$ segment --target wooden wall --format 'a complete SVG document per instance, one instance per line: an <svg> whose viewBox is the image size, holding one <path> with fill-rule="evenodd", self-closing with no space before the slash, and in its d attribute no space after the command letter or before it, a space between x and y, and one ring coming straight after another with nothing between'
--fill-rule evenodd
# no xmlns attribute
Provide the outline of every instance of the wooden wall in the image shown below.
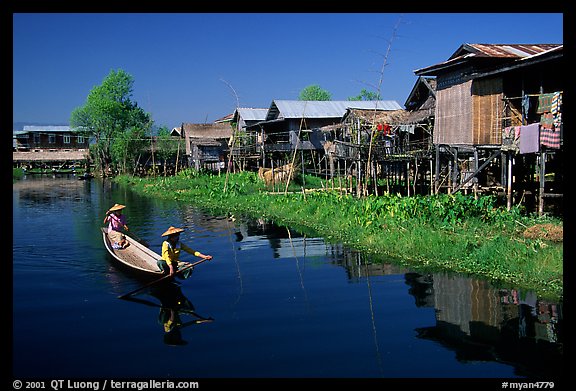
<svg viewBox="0 0 576 391"><path fill-rule="evenodd" d="M475 79L472 85L472 105L473 109L472 118L472 141L474 145L500 145L502 141L502 119L504 115L503 88L502 78L491 78L489 79Z"/></svg>
<svg viewBox="0 0 576 391"><path fill-rule="evenodd" d="M434 144L460 145L500 145L502 140L502 119L505 114L503 98L503 84L501 78L482 79L470 80L436 91L437 99L435 115L435 127L433 137Z"/></svg>
<svg viewBox="0 0 576 391"><path fill-rule="evenodd" d="M471 92L472 84L471 80L440 90L436 91L435 127L433 137L433 144L458 144L471 145L473 141L472 132L472 96Z"/></svg>

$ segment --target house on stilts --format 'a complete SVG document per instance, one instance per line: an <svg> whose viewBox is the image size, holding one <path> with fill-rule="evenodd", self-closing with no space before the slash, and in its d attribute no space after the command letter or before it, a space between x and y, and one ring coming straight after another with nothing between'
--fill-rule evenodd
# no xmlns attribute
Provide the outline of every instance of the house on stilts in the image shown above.
<svg viewBox="0 0 576 391"><path fill-rule="evenodd" d="M497 194L504 196L508 207L521 202L528 210L534 210L541 214L545 212L545 201L551 208L561 204L563 193L562 179L563 143L562 100L564 81L563 44L463 44L444 62L413 71L420 77L436 76L436 99L433 137L434 153L434 190L447 192L468 191Z"/></svg>

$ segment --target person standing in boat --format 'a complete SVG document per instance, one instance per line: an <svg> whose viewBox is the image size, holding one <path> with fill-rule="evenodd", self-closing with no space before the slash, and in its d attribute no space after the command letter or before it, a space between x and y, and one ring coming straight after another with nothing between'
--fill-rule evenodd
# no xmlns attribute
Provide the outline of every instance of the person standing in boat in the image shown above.
<svg viewBox="0 0 576 391"><path fill-rule="evenodd" d="M168 230L160 236L166 237L162 244L162 250L161 254L162 258L157 263L161 270L170 275L174 275L178 270L178 265L181 251L184 251L202 259L209 260L213 259L211 255L206 255L189 247L180 241L180 233L184 231L184 229L171 226ZM182 278L186 279L192 274L193 268L185 270L182 274Z"/></svg>
<svg viewBox="0 0 576 391"><path fill-rule="evenodd" d="M128 231L127 221L126 217L122 212L126 205L117 204L117 203L109 209L106 213L104 220L104 224L108 223L108 236L112 243L114 248L125 248L129 246L129 244L122 230Z"/></svg>

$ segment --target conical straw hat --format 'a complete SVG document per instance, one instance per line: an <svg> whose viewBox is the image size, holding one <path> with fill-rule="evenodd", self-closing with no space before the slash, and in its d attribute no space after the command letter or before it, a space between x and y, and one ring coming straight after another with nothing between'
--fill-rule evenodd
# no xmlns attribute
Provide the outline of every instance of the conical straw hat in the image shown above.
<svg viewBox="0 0 576 391"><path fill-rule="evenodd" d="M126 207L125 205L117 204L117 203L109 209L109 211L113 211L120 210Z"/></svg>
<svg viewBox="0 0 576 391"><path fill-rule="evenodd" d="M171 226L168 230L161 235L162 236L168 236L174 234L179 233L184 231L184 229L180 228L178 228Z"/></svg>

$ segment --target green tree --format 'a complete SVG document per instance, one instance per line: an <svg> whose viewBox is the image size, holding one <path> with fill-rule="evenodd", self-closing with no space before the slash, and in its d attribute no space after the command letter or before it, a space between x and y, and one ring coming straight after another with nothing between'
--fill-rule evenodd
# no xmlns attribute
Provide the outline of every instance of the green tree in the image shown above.
<svg viewBox="0 0 576 391"><path fill-rule="evenodd" d="M379 93L374 92L366 90L367 89L362 89L359 95L358 95L354 97L349 97L348 100L351 101L367 101L380 100L380 96Z"/></svg>
<svg viewBox="0 0 576 391"><path fill-rule="evenodd" d="M299 100L304 101L331 101L331 93L326 90L322 89L319 85L309 85L300 91Z"/></svg>
<svg viewBox="0 0 576 391"><path fill-rule="evenodd" d="M125 131L117 134L114 141L110 147L111 158L114 163L121 172L129 172L134 170L138 164L140 159L144 152L149 149L150 142L148 136L147 138L145 128L134 126Z"/></svg>
<svg viewBox="0 0 576 391"><path fill-rule="evenodd" d="M156 152L159 158L163 161L163 166L164 176L167 176L167 166L168 160L173 159L181 159L182 154L185 149L185 143L183 139L176 137L170 135L170 131L167 127L163 126L158 130L158 134L156 142Z"/></svg>
<svg viewBox="0 0 576 391"><path fill-rule="evenodd" d="M121 168L125 173L133 164L134 158L145 143L142 143L145 134L149 132L152 122L150 115L131 100L134 80L131 75L120 69L116 71L112 70L105 78L101 85L94 87L90 92L84 105L73 110L70 119L71 127L77 129L86 136L94 139L95 143L92 147L96 160L103 174L115 168Z"/></svg>

